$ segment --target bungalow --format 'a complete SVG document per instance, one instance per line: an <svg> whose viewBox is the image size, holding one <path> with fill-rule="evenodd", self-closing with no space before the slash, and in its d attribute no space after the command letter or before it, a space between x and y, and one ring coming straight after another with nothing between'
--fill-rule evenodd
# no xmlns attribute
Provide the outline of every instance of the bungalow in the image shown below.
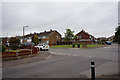
<svg viewBox="0 0 120 80"><path fill-rule="evenodd" d="M95 37L89 34L83 30L81 31L80 32L76 34L76 42L82 43L93 44L91 43L95 42Z"/></svg>
<svg viewBox="0 0 120 80"><path fill-rule="evenodd" d="M32 37L35 35L37 35L39 40L39 43L46 43L50 45L53 45L57 43L57 41L61 41L61 34L55 30L49 30L51 31L46 31L38 33L30 34L29 34L25 36L25 40L28 42L31 42L32 41Z"/></svg>

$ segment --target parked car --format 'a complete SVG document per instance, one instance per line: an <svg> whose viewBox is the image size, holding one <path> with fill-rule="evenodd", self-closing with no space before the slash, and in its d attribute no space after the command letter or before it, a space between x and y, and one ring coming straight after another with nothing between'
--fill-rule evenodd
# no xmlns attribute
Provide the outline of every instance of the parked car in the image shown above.
<svg viewBox="0 0 120 80"><path fill-rule="evenodd" d="M106 44L111 45L112 42L110 41L106 41Z"/></svg>
<svg viewBox="0 0 120 80"><path fill-rule="evenodd" d="M33 47L38 47L40 51L41 49L41 51L44 50L48 51L49 49L49 45L47 44L39 44L36 46Z"/></svg>

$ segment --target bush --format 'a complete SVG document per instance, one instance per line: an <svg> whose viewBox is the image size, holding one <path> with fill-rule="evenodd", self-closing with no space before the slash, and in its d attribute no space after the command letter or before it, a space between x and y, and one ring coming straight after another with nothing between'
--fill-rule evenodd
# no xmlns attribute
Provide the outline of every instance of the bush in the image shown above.
<svg viewBox="0 0 120 80"><path fill-rule="evenodd" d="M4 52L6 50L6 46L4 45L0 45L0 52Z"/></svg>

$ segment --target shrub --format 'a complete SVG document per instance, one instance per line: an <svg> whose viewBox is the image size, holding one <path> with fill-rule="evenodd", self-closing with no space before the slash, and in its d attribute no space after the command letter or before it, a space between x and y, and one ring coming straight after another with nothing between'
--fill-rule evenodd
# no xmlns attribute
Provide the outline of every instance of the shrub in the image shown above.
<svg viewBox="0 0 120 80"><path fill-rule="evenodd" d="M6 50L6 46L4 45L0 45L0 52L4 52Z"/></svg>
<svg viewBox="0 0 120 80"><path fill-rule="evenodd" d="M15 37L11 37L10 40L10 47L14 50L16 50L17 49L19 44L20 44L20 40Z"/></svg>

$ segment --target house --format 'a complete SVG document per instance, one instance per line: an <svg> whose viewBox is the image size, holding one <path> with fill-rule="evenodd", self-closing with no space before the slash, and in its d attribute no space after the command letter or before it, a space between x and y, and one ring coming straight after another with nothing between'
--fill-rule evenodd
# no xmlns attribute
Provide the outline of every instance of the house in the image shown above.
<svg viewBox="0 0 120 80"><path fill-rule="evenodd" d="M76 42L78 43L82 43L93 44L91 43L95 42L95 37L89 34L83 30L81 31L75 35L76 37Z"/></svg>
<svg viewBox="0 0 120 80"><path fill-rule="evenodd" d="M25 40L25 42L32 42L32 37L36 34L34 33L35 34L29 33L31 34L28 34L24 36ZM22 36L21 43L23 41L23 37Z"/></svg>
<svg viewBox="0 0 120 80"><path fill-rule="evenodd" d="M108 39L105 37L98 37L97 39L98 43L102 43L104 40L104 42Z"/></svg>
<svg viewBox="0 0 120 80"><path fill-rule="evenodd" d="M114 39L115 35L111 36L106 39L109 41L114 41Z"/></svg>
<svg viewBox="0 0 120 80"><path fill-rule="evenodd" d="M53 45L57 43L57 41L61 41L61 34L55 30L49 30L51 31L46 31L38 33L33 33L32 35L32 33L25 36L25 40L28 42L31 42L32 41L32 37L35 35L37 35L39 40L39 43L46 43L50 45Z"/></svg>
<svg viewBox="0 0 120 80"><path fill-rule="evenodd" d="M10 38L8 37L2 37L1 39L1 43L4 45L6 45L10 40Z"/></svg>

